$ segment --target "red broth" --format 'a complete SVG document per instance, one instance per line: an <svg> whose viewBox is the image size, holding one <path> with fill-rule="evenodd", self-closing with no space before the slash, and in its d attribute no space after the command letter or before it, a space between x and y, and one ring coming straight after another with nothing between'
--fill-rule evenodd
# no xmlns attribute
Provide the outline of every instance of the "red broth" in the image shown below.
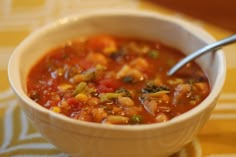
<svg viewBox="0 0 236 157"><path fill-rule="evenodd" d="M164 122L184 113L198 105L209 94L210 90L208 79L198 65L193 62L189 63L174 76L167 76L166 72L178 61L185 56L182 53L175 49L166 46L158 42L154 42L127 38L123 38L106 35L100 35L82 39L74 40L61 45L50 51L41 59L34 66L29 73L27 83L27 93L30 98L42 106L54 112L62 114L71 118L84 121L108 124L126 124L130 125L137 124L144 124Z"/></svg>

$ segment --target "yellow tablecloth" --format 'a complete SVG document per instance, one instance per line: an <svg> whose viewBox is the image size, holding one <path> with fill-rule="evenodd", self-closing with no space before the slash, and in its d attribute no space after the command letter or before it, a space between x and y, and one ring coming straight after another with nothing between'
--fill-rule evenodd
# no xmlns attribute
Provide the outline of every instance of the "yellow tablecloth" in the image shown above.
<svg viewBox="0 0 236 157"><path fill-rule="evenodd" d="M24 114L19 107L15 97L9 85L7 75L7 63L12 52L19 42L25 38L29 33L42 25L60 17L75 13L80 13L96 9L116 8L125 9L136 9L156 11L188 20L204 28L213 35L216 39L220 39L231 34L231 33L197 20L188 18L157 6L140 0L1 0L0 3L0 156L8 157L12 156L17 157L62 157L67 156L45 140L42 137L31 125ZM219 101L209 121L193 141L181 151L173 156L186 157L236 157L236 84L235 80L236 76L236 45L234 44L224 49L227 61L227 77L225 85Z"/></svg>

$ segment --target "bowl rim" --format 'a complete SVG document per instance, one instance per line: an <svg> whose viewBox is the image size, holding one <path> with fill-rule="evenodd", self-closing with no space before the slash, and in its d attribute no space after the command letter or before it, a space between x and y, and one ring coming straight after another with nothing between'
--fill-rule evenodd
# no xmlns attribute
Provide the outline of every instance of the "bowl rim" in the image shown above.
<svg viewBox="0 0 236 157"><path fill-rule="evenodd" d="M15 93L19 97L30 107L35 110L41 113L50 115L52 117L64 122L91 128L110 130L131 131L137 131L150 130L159 128L163 128L171 126L175 124L179 124L184 121L204 111L209 105L212 102L219 96L220 92L223 87L225 79L226 72L226 68L225 57L223 51L219 50L215 53L221 64L219 67L217 77L215 81L216 85L212 87L210 94L198 105L192 109L187 112L168 121L162 123L158 123L138 125L105 125L98 123L89 122L76 120L57 113L55 113L39 105L28 97L21 87L19 79L17 83L16 78L20 78L17 74L20 74L18 71L16 75L15 70L16 65L19 65L19 56L24 48L24 46L29 43L43 32L52 30L55 28L63 26L63 25L73 23L82 19L90 18L96 16L122 16L126 15L140 17L150 17L162 20L167 22L174 23L183 27L205 42L210 43L215 41L214 38L201 28L191 24L186 21L172 16L166 15L156 12L147 11L141 10L129 10L109 9L104 10L94 11L88 13L78 14L72 15L65 17L59 19L55 21L43 26L35 31L34 31L21 42L13 52L10 58L8 65L8 77L11 87Z"/></svg>

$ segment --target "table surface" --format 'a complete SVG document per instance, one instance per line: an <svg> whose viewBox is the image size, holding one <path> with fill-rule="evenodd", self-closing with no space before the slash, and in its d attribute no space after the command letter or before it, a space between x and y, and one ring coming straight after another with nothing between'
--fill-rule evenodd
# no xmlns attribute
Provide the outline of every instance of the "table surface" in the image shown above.
<svg viewBox="0 0 236 157"><path fill-rule="evenodd" d="M1 0L0 3L0 85L0 156L8 157L12 156L19 157L48 157L67 156L45 140L32 126L20 108L8 82L7 71L7 66L10 55L14 49L30 32L51 21L58 18L75 13L82 13L96 9L117 8L124 9L147 10L158 12L186 20L191 22L205 29L217 39L223 38L232 34L231 32L205 22L188 17L153 4L147 1L135 0L118 0L114 1L104 0L44 0ZM225 84L219 100L209 120L194 140L179 152L172 156L186 157L184 156L199 157L236 157L236 83L234 79L236 78L236 45L234 44L223 49L225 52L227 63L227 75Z"/></svg>

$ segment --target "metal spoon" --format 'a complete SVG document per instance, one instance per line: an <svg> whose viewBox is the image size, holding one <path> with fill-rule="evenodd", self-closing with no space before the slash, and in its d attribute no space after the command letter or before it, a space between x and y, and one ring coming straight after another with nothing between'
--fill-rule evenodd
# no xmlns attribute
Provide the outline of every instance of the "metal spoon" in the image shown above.
<svg viewBox="0 0 236 157"><path fill-rule="evenodd" d="M216 52L214 51L222 47L223 46L234 43L235 41L236 43L236 35L231 35L233 36L228 37L214 43L208 45L192 53L181 60L170 69L167 73L168 76L170 76L174 74L176 72L186 64L196 58L208 52Z"/></svg>

